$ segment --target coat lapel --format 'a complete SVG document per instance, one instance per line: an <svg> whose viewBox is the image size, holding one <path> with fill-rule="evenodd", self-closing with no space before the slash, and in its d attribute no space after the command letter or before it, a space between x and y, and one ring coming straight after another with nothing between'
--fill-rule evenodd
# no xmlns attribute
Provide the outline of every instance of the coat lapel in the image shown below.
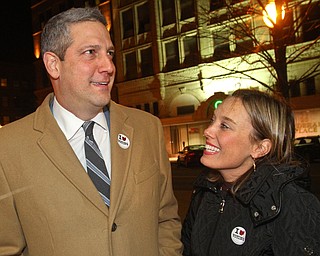
<svg viewBox="0 0 320 256"><path fill-rule="evenodd" d="M49 107L49 103L53 96L52 94L45 99L45 100L39 108L36 115L34 128L42 133L42 135L37 142L39 146L50 160L56 167L70 182L74 186L96 207L106 215L109 216L109 210L104 203L83 167L60 129L51 112Z"/></svg>
<svg viewBox="0 0 320 256"><path fill-rule="evenodd" d="M111 101L110 108L110 127L111 149L111 174L111 197L110 218L114 219L117 211L118 211L123 192L126 186L131 159L132 151L132 144L130 144L127 148L126 144L121 146L122 142L126 141L132 143L133 140L133 133L134 129L127 122L128 116L122 111L122 107Z"/></svg>

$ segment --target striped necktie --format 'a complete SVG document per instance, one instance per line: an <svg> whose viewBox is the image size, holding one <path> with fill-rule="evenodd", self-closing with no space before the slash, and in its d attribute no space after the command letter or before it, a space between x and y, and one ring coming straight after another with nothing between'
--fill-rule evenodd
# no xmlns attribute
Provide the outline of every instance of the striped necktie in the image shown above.
<svg viewBox="0 0 320 256"><path fill-rule="evenodd" d="M99 192L106 205L110 207L110 180L104 160L96 142L93 136L93 127L96 122L90 121L86 121L82 126L85 132L85 140L84 145L86 158L87 170L89 176Z"/></svg>

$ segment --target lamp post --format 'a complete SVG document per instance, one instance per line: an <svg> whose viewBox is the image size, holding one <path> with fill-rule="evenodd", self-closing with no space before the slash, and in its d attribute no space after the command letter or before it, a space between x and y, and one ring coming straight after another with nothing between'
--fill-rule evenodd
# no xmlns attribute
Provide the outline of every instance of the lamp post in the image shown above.
<svg viewBox="0 0 320 256"><path fill-rule="evenodd" d="M273 46L275 58L272 64L274 68L277 75L276 91L279 92L287 99L289 98L289 90L287 70L286 55L286 36L284 32L284 27L285 11L283 1L279 0L275 0L274 2L270 2L265 8L263 12L263 19L265 23L269 28L272 36L273 42Z"/></svg>

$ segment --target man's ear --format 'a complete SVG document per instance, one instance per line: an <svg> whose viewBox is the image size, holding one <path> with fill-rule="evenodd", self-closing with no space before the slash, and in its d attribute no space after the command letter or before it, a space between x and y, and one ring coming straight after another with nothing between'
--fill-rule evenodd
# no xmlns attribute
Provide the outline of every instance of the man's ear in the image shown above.
<svg viewBox="0 0 320 256"><path fill-rule="evenodd" d="M45 54L44 52L43 60L44 64L49 75L54 79L55 79L59 78L60 74L60 69L59 67L60 61L59 57L55 54L51 52L46 52Z"/></svg>
<svg viewBox="0 0 320 256"><path fill-rule="evenodd" d="M272 141L271 143L270 139L264 139L258 143L253 151L251 155L254 159L257 159L262 157L266 155L270 152L272 145Z"/></svg>

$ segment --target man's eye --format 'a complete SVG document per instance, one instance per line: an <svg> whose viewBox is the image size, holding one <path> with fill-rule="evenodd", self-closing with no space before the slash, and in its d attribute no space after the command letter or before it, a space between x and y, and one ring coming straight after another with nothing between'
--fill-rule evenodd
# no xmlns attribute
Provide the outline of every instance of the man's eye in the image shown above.
<svg viewBox="0 0 320 256"><path fill-rule="evenodd" d="M110 50L108 51L108 55L109 55L113 58L115 54L114 50Z"/></svg>
<svg viewBox="0 0 320 256"><path fill-rule="evenodd" d="M90 50L86 50L85 53L87 54L91 54L89 55L94 54L95 50L91 49Z"/></svg>
<svg viewBox="0 0 320 256"><path fill-rule="evenodd" d="M229 129L229 126L227 124L221 123L220 126L222 129Z"/></svg>

